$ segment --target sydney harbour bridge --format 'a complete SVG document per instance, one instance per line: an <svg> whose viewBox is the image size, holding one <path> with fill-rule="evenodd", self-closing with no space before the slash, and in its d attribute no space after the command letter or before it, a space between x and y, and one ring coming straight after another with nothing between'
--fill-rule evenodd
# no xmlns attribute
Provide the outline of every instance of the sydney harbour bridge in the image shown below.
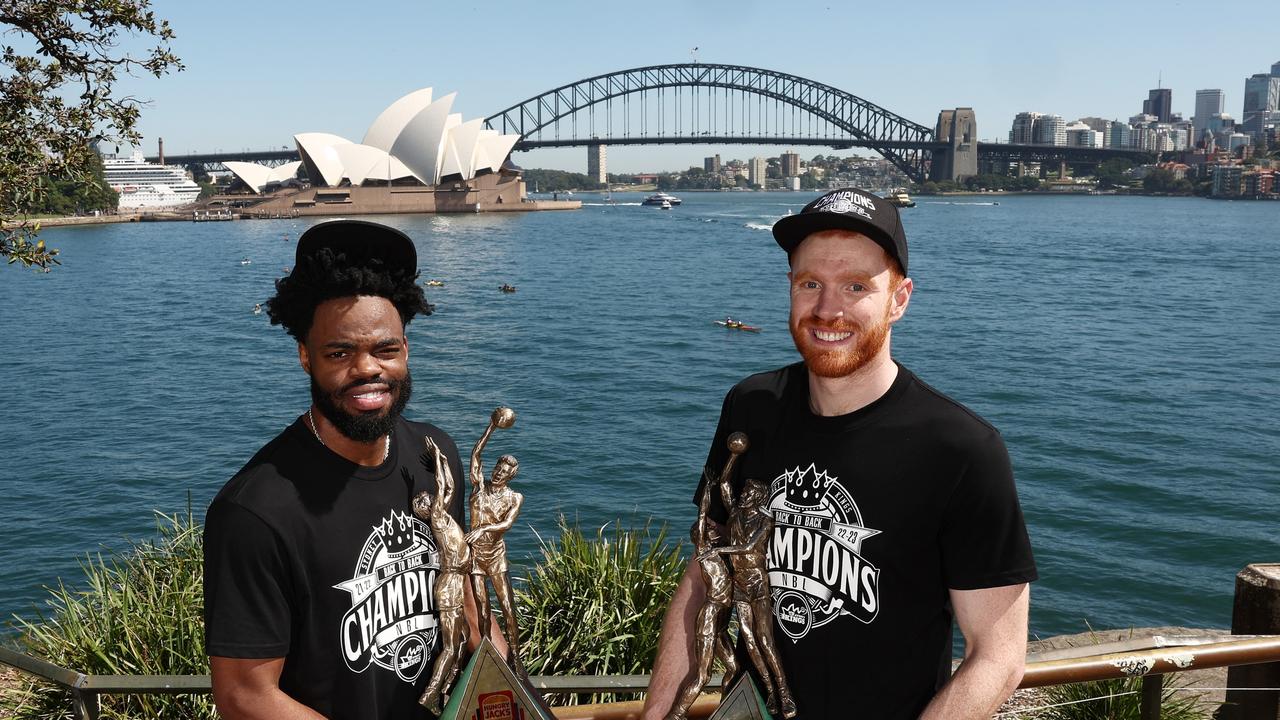
<svg viewBox="0 0 1280 720"><path fill-rule="evenodd" d="M970 108L943 109L932 127L917 123L847 91L820 82L785 73L740 65L686 63L649 66L607 73L563 85L513 105L484 119L486 127L505 134L520 133L515 152L550 147L675 144L815 145L836 149L867 148L885 157L914 181L953 180L990 171L1004 172L1013 163L1095 164L1118 156L1145 163L1155 159L1152 153L1135 150L978 142L975 112ZM286 148L278 151L217 152L166 156L165 162L214 170L225 160L242 160L277 164L297 159L297 152Z"/></svg>

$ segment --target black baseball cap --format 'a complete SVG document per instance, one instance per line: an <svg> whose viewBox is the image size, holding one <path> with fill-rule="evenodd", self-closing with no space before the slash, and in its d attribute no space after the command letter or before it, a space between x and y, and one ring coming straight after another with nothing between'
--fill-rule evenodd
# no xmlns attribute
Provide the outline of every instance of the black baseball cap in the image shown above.
<svg viewBox="0 0 1280 720"><path fill-rule="evenodd" d="M410 238L400 230L370 221L346 219L336 219L319 223L307 229L298 239L295 266L299 265L307 258L328 247L335 255L344 254L348 263L355 265L365 264L370 260L379 260L392 271L404 271L411 277L417 274L417 259L415 246Z"/></svg>
<svg viewBox="0 0 1280 720"><path fill-rule="evenodd" d="M778 244L790 255L801 242L811 234L825 230L842 229L862 233L878 244L899 264L903 274L907 274L908 260L907 242L898 209L886 200L861 189L847 188L829 192L810 202L797 214L784 217L773 225L772 232Z"/></svg>

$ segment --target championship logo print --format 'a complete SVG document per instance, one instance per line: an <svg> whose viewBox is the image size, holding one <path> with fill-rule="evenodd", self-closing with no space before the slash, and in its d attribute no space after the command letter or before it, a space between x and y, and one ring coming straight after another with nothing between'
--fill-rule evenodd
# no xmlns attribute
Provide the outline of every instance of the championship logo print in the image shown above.
<svg viewBox="0 0 1280 720"><path fill-rule="evenodd" d="M839 213L843 214L854 213L873 220L869 210L875 210L874 202L864 196L850 192L841 192L831 194L819 200L813 209L815 211Z"/></svg>
<svg viewBox="0 0 1280 720"><path fill-rule="evenodd" d="M775 521L774 533L769 549L769 572L775 616L784 633L794 641L806 636L812 628L823 626L841 615L849 615L864 623L872 623L879 611L879 569L862 555L862 542L881 532L864 526L860 511L847 490L832 477L812 464L807 468L797 467L778 476L772 483L770 505Z"/></svg>
<svg viewBox="0 0 1280 720"><path fill-rule="evenodd" d="M360 552L352 579L333 586L351 594L352 608L344 614L340 627L340 642L347 666L356 672L363 672L372 663L394 672L405 682L413 683L429 664L428 660L438 632L438 623L434 613L433 587L438 573L439 559L434 541L427 525L411 515L395 511L374 526Z"/></svg>

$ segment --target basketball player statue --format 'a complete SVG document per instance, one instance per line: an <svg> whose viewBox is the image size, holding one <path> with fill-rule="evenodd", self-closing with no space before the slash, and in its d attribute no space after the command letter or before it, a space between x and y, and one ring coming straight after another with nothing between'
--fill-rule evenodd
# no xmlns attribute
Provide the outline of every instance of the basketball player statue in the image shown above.
<svg viewBox="0 0 1280 720"><path fill-rule="evenodd" d="M492 414L489 424L472 451L470 463L471 494L469 500L471 529L464 538L471 547L471 581L477 604L479 629L482 638L489 636L490 606L485 579L492 585L504 619L507 643L509 648L508 662L512 670L525 675L519 655L519 631L517 626L512 588L509 577L504 534L514 524L523 503L523 495L511 490L508 484L518 473L518 461L511 454L499 457L487 484L484 478L481 455L494 430L510 428L515 423L515 411L506 407L498 407Z"/></svg>
<svg viewBox="0 0 1280 720"><path fill-rule="evenodd" d="M764 481L747 478L736 504L733 500L729 477L726 473L720 479L720 488L725 506L731 508L727 526L729 544L713 551L729 556L732 570L733 594L743 643L767 690L766 705L771 714L791 718L797 714L797 708L782 670L772 632L773 617L769 582L766 565L766 552L773 528L773 517L767 506L768 489Z"/></svg>
<svg viewBox="0 0 1280 720"><path fill-rule="evenodd" d="M685 720L689 708L701 692L709 679L713 659L718 656L724 665L726 678L737 676L737 664L728 635L728 620L733 601L733 583L725 559L716 549L724 544L723 534L715 523L708 522L707 515L712 495L721 483L727 482L740 455L748 449L748 438L744 433L736 432L729 436L727 443L730 454L719 479L709 477L699 501L698 517L692 530L694 553L699 562L705 587L705 600L694 623L695 643L695 675L681 686L674 703L665 720Z"/></svg>
<svg viewBox="0 0 1280 720"><path fill-rule="evenodd" d="M414 514L430 524L439 554L440 569L434 588L434 599L439 615L442 651L435 661L430 680L419 702L437 716L442 712L441 699L454 683L467 638L467 626L464 616L464 584L471 567L471 551L462 529L448 511L456 488L449 465L443 454L428 436L425 440L427 458L433 460L437 489L434 499L426 492L419 493L413 500Z"/></svg>

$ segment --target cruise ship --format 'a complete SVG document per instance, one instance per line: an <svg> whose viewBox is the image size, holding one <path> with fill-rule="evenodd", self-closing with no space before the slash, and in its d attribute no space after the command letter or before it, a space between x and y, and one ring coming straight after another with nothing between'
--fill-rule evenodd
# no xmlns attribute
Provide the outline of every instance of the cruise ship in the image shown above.
<svg viewBox="0 0 1280 720"><path fill-rule="evenodd" d="M108 156L103 157L105 179L109 186L119 194L118 208L164 208L180 206L197 201L201 188L179 167L153 164L146 161L141 151L135 149L127 159Z"/></svg>

